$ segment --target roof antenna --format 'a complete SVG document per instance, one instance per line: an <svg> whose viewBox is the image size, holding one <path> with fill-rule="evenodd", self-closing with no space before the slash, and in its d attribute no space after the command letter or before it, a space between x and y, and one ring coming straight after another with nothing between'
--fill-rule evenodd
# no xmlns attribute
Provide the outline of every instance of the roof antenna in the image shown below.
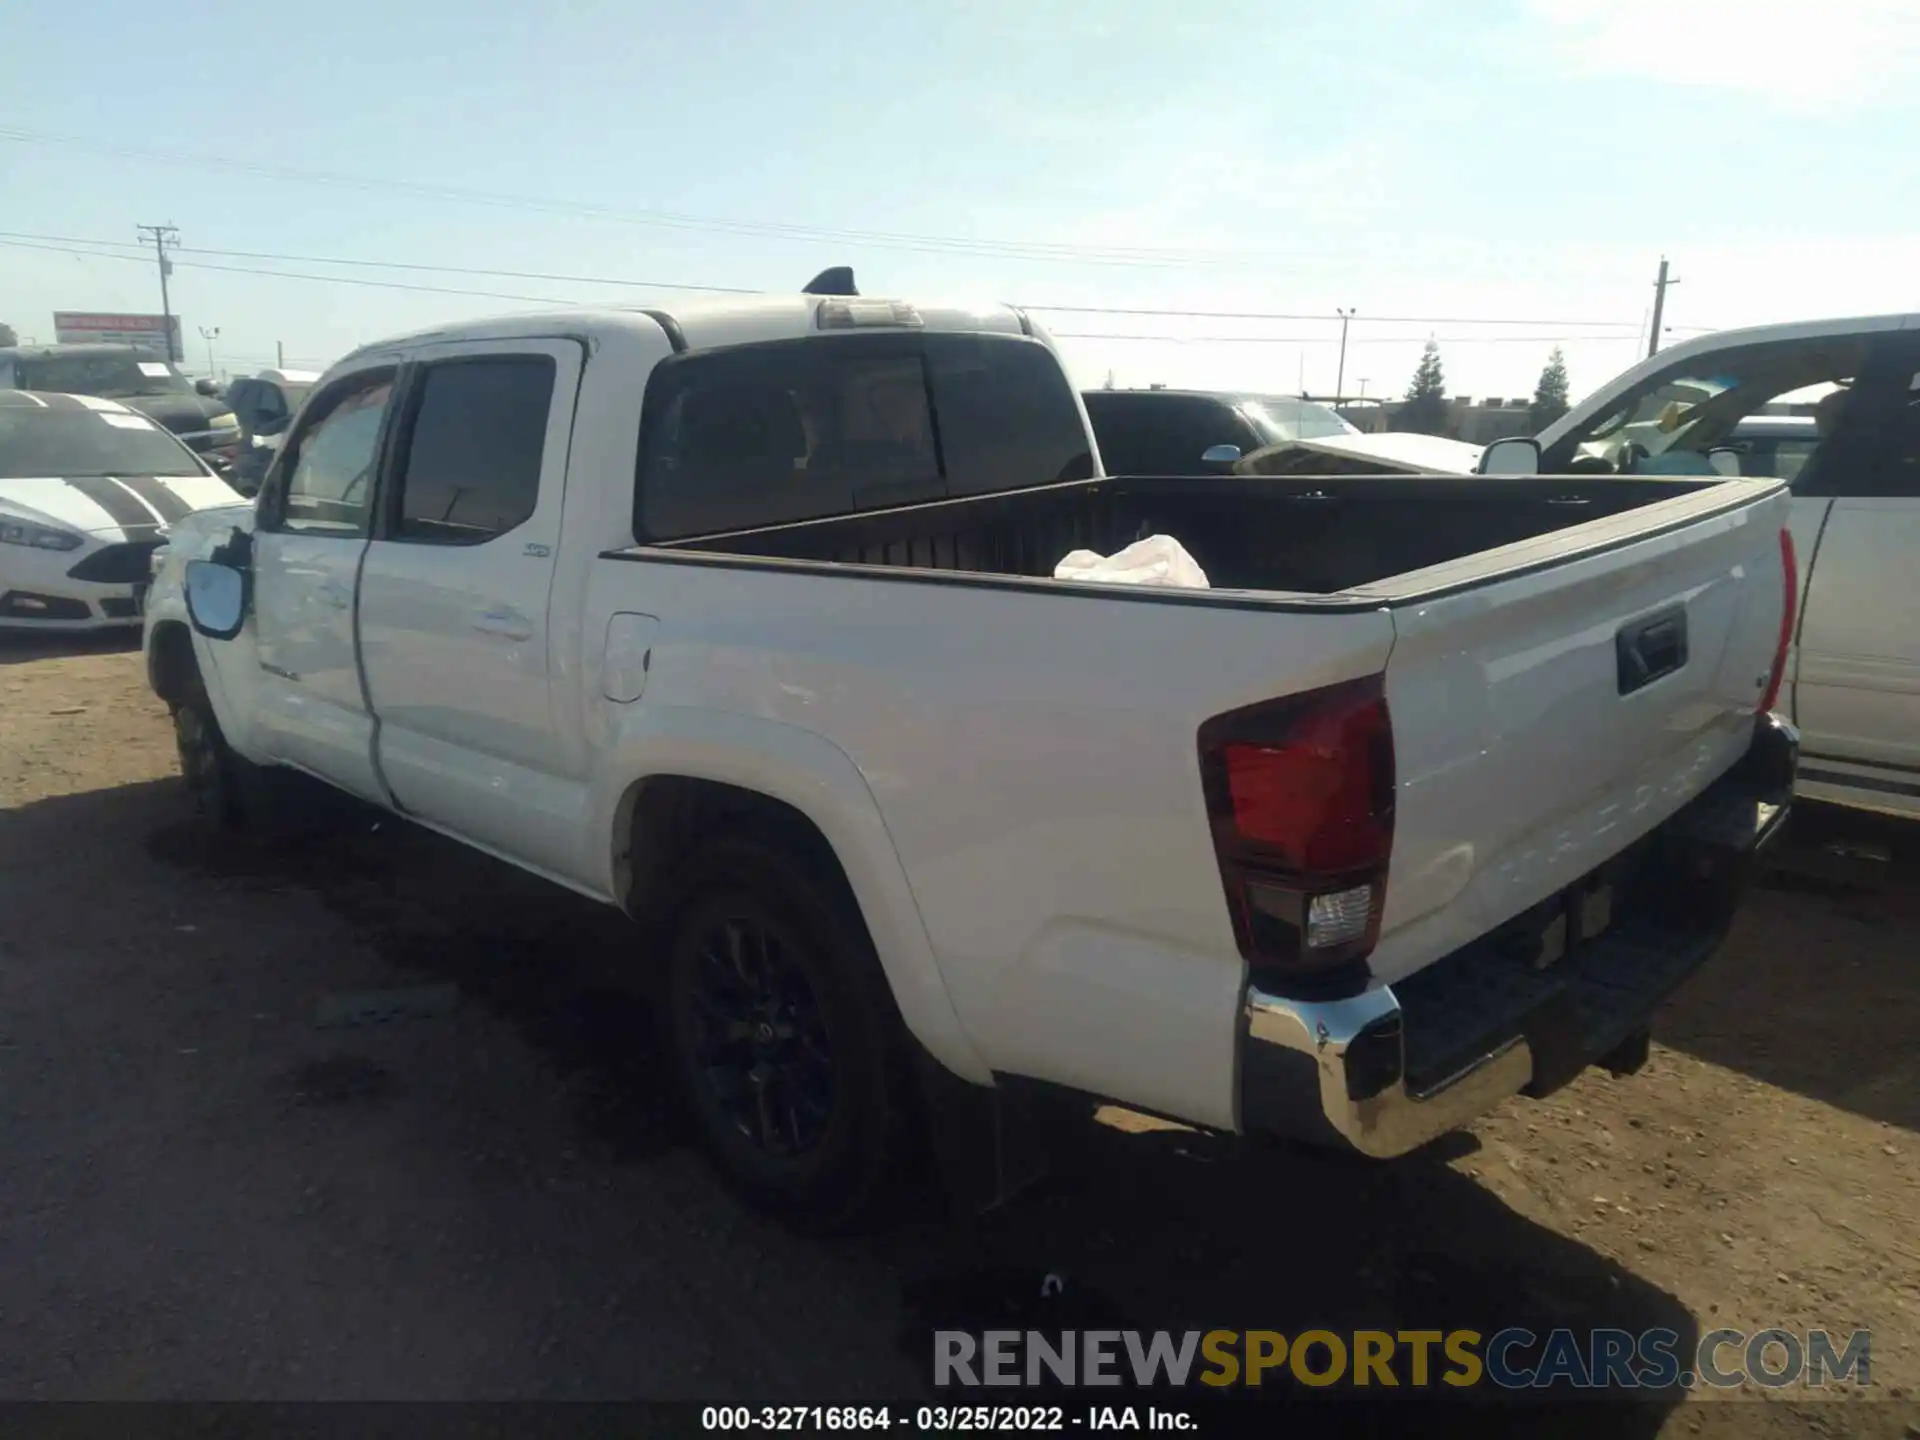
<svg viewBox="0 0 1920 1440"><path fill-rule="evenodd" d="M858 296L852 268L848 266L835 266L822 271L802 289L803 294L830 296Z"/></svg>

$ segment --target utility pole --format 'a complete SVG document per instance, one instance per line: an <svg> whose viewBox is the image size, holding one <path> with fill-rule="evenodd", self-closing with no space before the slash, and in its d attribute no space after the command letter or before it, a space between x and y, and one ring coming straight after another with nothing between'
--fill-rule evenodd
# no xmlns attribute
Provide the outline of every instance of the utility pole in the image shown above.
<svg viewBox="0 0 1920 1440"><path fill-rule="evenodd" d="M284 351L284 343L276 340L276 369L285 370ZM1108 388L1112 388L1112 373L1110 370L1109 375Z"/></svg>
<svg viewBox="0 0 1920 1440"><path fill-rule="evenodd" d="M1366 377L1360 377L1357 382L1359 387L1359 398L1364 401L1366 387L1369 382Z"/></svg>
<svg viewBox="0 0 1920 1440"><path fill-rule="evenodd" d="M1347 341L1348 326L1357 311L1352 307L1341 309L1337 307L1337 313L1341 318L1342 324L1338 367L1334 399L1336 404L1344 398L1344 364Z"/></svg>
<svg viewBox="0 0 1920 1440"><path fill-rule="evenodd" d="M1663 256L1660 261L1657 278L1654 284L1656 293L1649 336L1648 357L1652 357L1660 349L1665 298L1667 287L1681 282L1676 278L1669 278L1669 261Z"/></svg>
<svg viewBox="0 0 1920 1440"><path fill-rule="evenodd" d="M208 378L217 379L215 368L213 343L220 333L219 327L210 328L202 326L197 327L207 346L208 364Z"/></svg>
<svg viewBox="0 0 1920 1440"><path fill-rule="evenodd" d="M166 245L171 242L177 244L179 237L178 229L171 225L140 225L136 227L143 239L151 237L154 246L159 269L167 358L171 362L179 362L183 357L175 353L172 318L168 288L171 265L165 254Z"/></svg>

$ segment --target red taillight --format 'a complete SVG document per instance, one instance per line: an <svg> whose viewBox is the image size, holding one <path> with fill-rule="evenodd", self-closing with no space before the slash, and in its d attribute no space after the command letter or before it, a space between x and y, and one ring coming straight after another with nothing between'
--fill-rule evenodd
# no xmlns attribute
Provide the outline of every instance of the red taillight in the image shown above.
<svg viewBox="0 0 1920 1440"><path fill-rule="evenodd" d="M1200 756L1218 858L1240 949L1266 984L1315 975L1360 961L1377 939L1392 837L1394 776L1391 724L1379 676L1229 712L1207 722L1200 731Z"/></svg>
<svg viewBox="0 0 1920 1440"><path fill-rule="evenodd" d="M1757 711L1762 717L1774 709L1783 685L1797 614L1797 558L1790 530L1783 527L1778 535L1784 586L1783 606L1775 654L1767 686Z"/></svg>

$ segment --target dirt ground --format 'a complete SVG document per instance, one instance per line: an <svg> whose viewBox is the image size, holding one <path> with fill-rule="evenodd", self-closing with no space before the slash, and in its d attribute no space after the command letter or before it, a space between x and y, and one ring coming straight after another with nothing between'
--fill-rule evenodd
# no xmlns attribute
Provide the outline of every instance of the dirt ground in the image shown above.
<svg viewBox="0 0 1920 1440"><path fill-rule="evenodd" d="M308 840L273 847L217 838L187 814L163 710L145 689L137 655L113 644L39 648L0 644L0 1398L883 1398L922 1393L927 1296L1006 1272L1060 1272L1129 1327L1534 1327L1871 1329L1874 1399L1696 1395L1681 1406L1604 1412L1606 1434L1920 1435L1920 833L1835 812L1802 811L1781 871L1752 896L1729 945L1663 1012L1651 1065L1631 1081L1590 1074L1546 1103L1512 1103L1439 1152L1385 1167L1164 1131L1099 1128L1075 1173L973 1224L924 1213L881 1237L806 1242L739 1208L710 1178L659 1105L645 1015L603 968L638 957L619 917L429 835L359 815ZM315 1007L361 992L437 981L459 986L451 1009L385 1024L321 1027Z"/></svg>

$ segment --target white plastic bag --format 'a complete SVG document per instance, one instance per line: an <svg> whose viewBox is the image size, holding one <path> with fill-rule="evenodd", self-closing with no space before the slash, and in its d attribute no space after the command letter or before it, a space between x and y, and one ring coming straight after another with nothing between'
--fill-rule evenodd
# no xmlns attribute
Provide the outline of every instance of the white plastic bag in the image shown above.
<svg viewBox="0 0 1920 1440"><path fill-rule="evenodd" d="M1054 573L1055 579L1202 589L1210 588L1207 576L1189 552L1177 540L1160 533L1138 541L1109 557L1085 549L1073 551L1059 562Z"/></svg>

